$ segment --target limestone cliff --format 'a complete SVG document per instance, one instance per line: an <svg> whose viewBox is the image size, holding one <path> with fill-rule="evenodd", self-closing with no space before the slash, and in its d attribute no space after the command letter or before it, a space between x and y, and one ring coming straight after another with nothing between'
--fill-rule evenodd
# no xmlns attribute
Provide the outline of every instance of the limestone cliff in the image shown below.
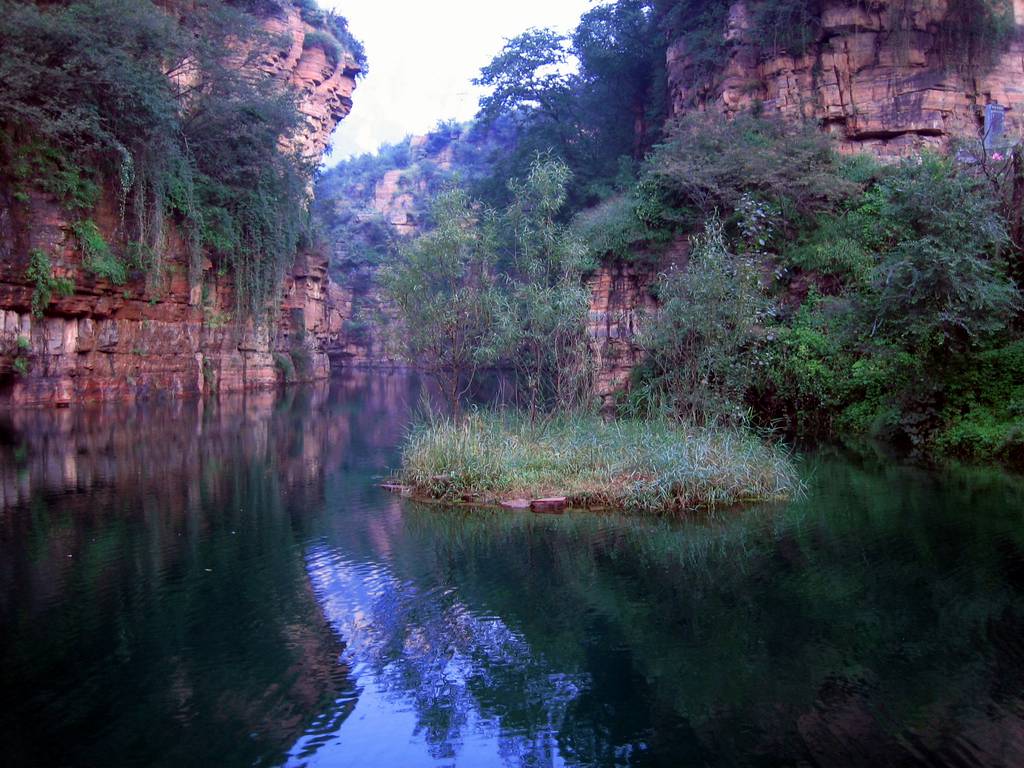
<svg viewBox="0 0 1024 768"><path fill-rule="evenodd" d="M977 140L984 131L986 106L995 105L1005 111L1005 128L1010 135L1024 135L1024 0L1012 0L1012 28L1002 41L968 61L945 49L948 35L941 34L953 0L823 0L816 35L803 53L795 54L776 49L753 23L754 0L732 2L722 34L724 60L708 74L699 74L690 36L681 35L668 47L667 66L671 110L677 116L692 110L718 110L727 115L752 109L793 119L813 119L835 136L842 152L868 151L881 156L903 155L926 146L947 147L952 139Z"/></svg>
<svg viewBox="0 0 1024 768"><path fill-rule="evenodd" d="M123 285L114 285L83 268L83 256L66 209L49 194L34 188L26 200L0 194L0 400L19 405L64 405L82 401L193 395L271 386L282 380L325 378L330 372L326 348L341 333L342 319L333 303L325 253L302 251L282 282L280 305L270 320L240 320L231 273L215 270L208 260L203 263L201 280L190 279L189 254L181 233L170 228L161 281L134 273ZM317 31L301 17L299 7L286 3L281 13L263 19L266 30L288 45L256 65L296 90L306 124L294 140L307 157L317 160L327 147L331 132L350 111L358 66L347 54L335 63L320 46L304 44ZM33 251L48 253L55 277L69 277L75 284L71 296L55 296L41 315L31 313L33 286L26 274ZM118 224L116 193L105 188L93 216L104 236L116 232Z"/></svg>

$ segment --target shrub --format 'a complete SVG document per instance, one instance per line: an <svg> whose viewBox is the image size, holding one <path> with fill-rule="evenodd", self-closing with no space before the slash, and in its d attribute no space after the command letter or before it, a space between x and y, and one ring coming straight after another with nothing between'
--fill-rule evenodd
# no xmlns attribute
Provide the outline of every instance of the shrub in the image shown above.
<svg viewBox="0 0 1024 768"><path fill-rule="evenodd" d="M879 184L879 216L890 225L886 226L889 240L874 271L868 306L873 334L888 339L919 356L937 361L963 351L1005 329L1007 319L1021 306L1018 291L996 258L1007 240L1004 222L997 211L997 202L983 181L954 166L954 161L927 154L919 160L906 161Z"/></svg>
<svg viewBox="0 0 1024 768"><path fill-rule="evenodd" d="M650 396L644 389L653 388L665 396L673 411L695 421L741 421L745 419L744 397L752 381L758 325L768 308L768 302L760 286L757 265L749 258L730 253L726 245L721 222L713 215L708 221L704 233L694 238L689 266L684 269L674 269L665 274L656 286L661 308L643 324L639 339L648 356L648 380L641 389L640 396Z"/></svg>
<svg viewBox="0 0 1024 768"><path fill-rule="evenodd" d="M316 30L311 32L306 33L303 40L303 46L307 49L317 47L324 51L328 60L333 66L337 67L342 60L343 56L343 50L339 41L331 33Z"/></svg>
<svg viewBox="0 0 1024 768"><path fill-rule="evenodd" d="M33 291L31 299L31 311L33 316L42 317L45 309L49 306L54 294L61 296L70 296L74 291L74 284L72 280L62 277L55 277L49 256L42 250L33 250L30 255L30 260L26 273L26 277L33 286Z"/></svg>
<svg viewBox="0 0 1024 768"><path fill-rule="evenodd" d="M78 242L84 257L83 265L86 269L102 279L107 280L116 285L123 285L127 280L128 274L127 267L123 261L115 255L106 241L95 222L91 220L83 220L73 224L71 228Z"/></svg>
<svg viewBox="0 0 1024 768"><path fill-rule="evenodd" d="M290 352L290 357L295 375L303 380L309 379L313 372L313 361L309 349L304 346L296 346Z"/></svg>
<svg viewBox="0 0 1024 768"><path fill-rule="evenodd" d="M970 360L949 384L944 415L946 424L936 438L936 446L945 453L976 460L1004 460L1019 465L1024 461L1024 341L1018 340L1006 345L983 351Z"/></svg>
<svg viewBox="0 0 1024 768"><path fill-rule="evenodd" d="M813 127L790 127L779 121L743 116L728 121L697 113L677 120L669 127L665 141L656 148L646 164L644 178L639 187L642 200L637 212L649 226L693 231L709 216L717 211L726 219L732 216L745 195L750 195L778 210L778 234L790 234L810 217L827 210L859 191L857 185L839 175L840 164L832 149L829 138Z"/></svg>
<svg viewBox="0 0 1024 768"><path fill-rule="evenodd" d="M293 383L297 380L295 366L290 355L278 352L274 352L273 357L276 367L280 372L285 383Z"/></svg>
<svg viewBox="0 0 1024 768"><path fill-rule="evenodd" d="M573 221L573 227L594 253L602 256L625 261L634 261L650 254L652 247L663 244L667 239L665 230L654 229L646 225L637 214L638 200L631 194L618 194L578 214Z"/></svg>

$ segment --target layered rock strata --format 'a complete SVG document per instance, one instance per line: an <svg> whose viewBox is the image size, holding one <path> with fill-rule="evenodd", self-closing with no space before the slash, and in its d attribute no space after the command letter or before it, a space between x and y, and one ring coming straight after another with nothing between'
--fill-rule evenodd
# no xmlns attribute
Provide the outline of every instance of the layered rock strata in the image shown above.
<svg viewBox="0 0 1024 768"><path fill-rule="evenodd" d="M723 35L726 55L721 67L706 77L697 76L694 56L683 35L668 48L668 75L671 110L677 116L695 110L714 110L729 115L752 109L794 120L811 118L835 135L842 152L868 151L883 157L905 155L927 146L946 148L954 140L978 141L986 129L986 111L998 110L1008 136L1024 136L1024 0L1012 0L1013 24L1005 39L993 43L992 49L979 51L976 61L954 61L942 31L952 4L944 0L824 0L818 35L801 55L777 50L755 30L751 3L742 0L731 5Z"/></svg>
<svg viewBox="0 0 1024 768"><path fill-rule="evenodd" d="M172 230L159 281L136 275L124 285L113 285L85 271L67 212L54 199L35 190L26 203L0 194L0 401L23 406L60 406L77 402L182 396L270 387L282 381L325 379L331 371L327 351L342 337L345 305L329 282L326 253L301 252L282 282L279 310L270 321L241 320L231 276L218 273L207 260L201 280L190 284L187 247ZM288 6L283 16L266 19L267 30L291 44L257 66L296 89L307 126L295 139L298 149L312 159L325 152L333 128L350 112L358 67L349 56L334 64L320 47L303 44L314 28L303 21L297 8ZM74 281L72 296L55 296L40 316L32 313L33 286L26 274L32 252L39 250L49 255L55 277ZM117 231L116 207L108 193L93 216L105 236Z"/></svg>

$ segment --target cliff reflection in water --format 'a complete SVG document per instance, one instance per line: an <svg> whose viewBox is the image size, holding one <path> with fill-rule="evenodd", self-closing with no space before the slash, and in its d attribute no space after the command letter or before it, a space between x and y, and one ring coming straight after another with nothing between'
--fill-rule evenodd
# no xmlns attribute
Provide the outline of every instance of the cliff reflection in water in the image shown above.
<svg viewBox="0 0 1024 768"><path fill-rule="evenodd" d="M400 427L392 404L403 399L407 383L394 392L395 379L350 379L319 387L209 401L10 413L0 421L0 720L5 765L187 765L275 763L326 701L336 702L342 715L358 695L346 666L338 661L343 645L324 622L303 566L302 550L314 519L322 513L324 478L379 439L391 446Z"/></svg>
<svg viewBox="0 0 1024 768"><path fill-rule="evenodd" d="M321 387L212 402L12 414L0 423L0 720L6 765L585 766L1024 765L1024 482L997 472L928 473L873 459L821 452L805 465L811 493L793 504L734 511L695 521L638 520L609 515L544 516L418 506L374 485L397 462L397 446L419 396L417 383L401 376L354 375Z"/></svg>

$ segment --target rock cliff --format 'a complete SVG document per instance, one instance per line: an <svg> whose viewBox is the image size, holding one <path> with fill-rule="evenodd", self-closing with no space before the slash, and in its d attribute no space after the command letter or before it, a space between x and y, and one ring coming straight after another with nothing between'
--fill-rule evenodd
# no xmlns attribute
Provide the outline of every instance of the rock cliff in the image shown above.
<svg viewBox="0 0 1024 768"><path fill-rule="evenodd" d="M774 48L755 27L753 11L758 0L743 0L731 4L721 33L724 55L718 67L704 76L684 34L668 45L667 64L670 111L676 118L694 110L719 112L726 117L753 109L792 120L813 120L835 137L840 152L868 152L885 159L916 153L929 146L943 151L956 141L979 141L985 133L987 107L1000 111L1006 138L1021 138L1024 128L1024 0L1013 0L1013 29L984 62L952 61L940 28L952 6L945 0L823 0L817 33L804 52L796 56ZM657 308L650 291L661 265L607 263L591 279L591 335L595 342L597 394L606 408L628 384L631 370L643 358L634 336L645 312Z"/></svg>
<svg viewBox="0 0 1024 768"><path fill-rule="evenodd" d="M814 119L835 136L842 152L868 151L880 156L903 155L930 146L944 148L954 139L977 140L984 132L986 107L992 105L1005 114L1005 130L1020 137L1024 130L1024 0L1012 0L1012 20L1005 36L989 48L984 43L968 57L948 49L951 0L824 0L814 38L801 54L778 50L753 23L754 0L741 0L730 5L726 26L721 30L724 58L709 74L700 74L690 38L681 35L669 47L667 57L671 111L677 116L692 110L717 110L727 115L753 109L788 119Z"/></svg>
<svg viewBox="0 0 1024 768"><path fill-rule="evenodd" d="M301 252L282 282L280 305L270 320L240 320L231 275L218 272L206 260L201 281L189 281L189 257L180 233L171 230L164 266L165 279L156 281L132 274L124 285L114 285L83 269L83 258L66 211L53 196L34 189L27 200L0 194L0 401L18 405L67 405L73 402L190 395L266 387L284 380L324 379L329 373L328 346L341 334L343 319L328 277L326 253ZM267 31L289 44L256 65L296 90L306 126L294 140L307 158L318 159L325 150L332 130L350 111L358 66L347 54L335 63L321 47L304 44L317 31L302 19L297 6L286 5L281 14L263 19ZM75 291L69 296L55 296L40 317L31 313L33 287L26 274L33 251L48 253L55 277L73 279ZM113 190L105 190L94 217L104 235L117 231L117 204Z"/></svg>

